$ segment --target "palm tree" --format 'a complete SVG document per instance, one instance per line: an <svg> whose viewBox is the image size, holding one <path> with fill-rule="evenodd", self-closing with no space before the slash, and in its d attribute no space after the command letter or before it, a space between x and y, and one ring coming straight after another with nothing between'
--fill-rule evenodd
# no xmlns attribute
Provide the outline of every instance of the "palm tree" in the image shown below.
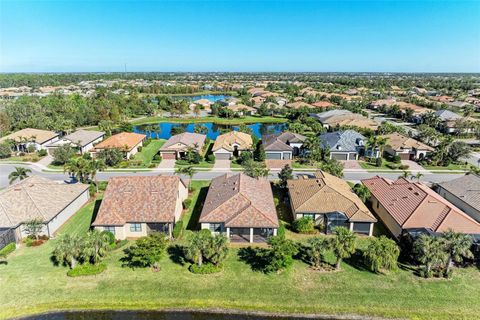
<svg viewBox="0 0 480 320"><path fill-rule="evenodd" d="M405 170L401 173L403 174L398 177L401 178L405 178L405 179L409 177L410 175L411 174L407 171Z"/></svg>
<svg viewBox="0 0 480 320"><path fill-rule="evenodd" d="M102 257L106 255L109 245L109 240L107 235L96 230L87 233L86 244L85 249L83 253L87 259L89 259L94 264L100 261Z"/></svg>
<svg viewBox="0 0 480 320"><path fill-rule="evenodd" d="M89 164L89 174L92 180L94 180L94 182L96 187L96 191L98 194L98 186L97 175L98 171L102 171L106 169L107 166L106 165L104 160L102 159L97 160L93 159L92 159Z"/></svg>
<svg viewBox="0 0 480 320"><path fill-rule="evenodd" d="M443 239L439 237L430 236L423 233L414 243L414 250L417 255L418 261L424 265L424 276L428 278L432 275L432 269L437 268L443 267L448 256L445 250L445 244Z"/></svg>
<svg viewBox="0 0 480 320"><path fill-rule="evenodd" d="M445 248L448 254L448 257L446 265L445 275L448 277L450 273L450 269L453 263L453 262L462 263L463 257L470 258L474 257L470 249L472 245L472 237L466 234L454 232L453 230L449 230L442 235L445 241Z"/></svg>
<svg viewBox="0 0 480 320"><path fill-rule="evenodd" d="M180 167L176 169L175 173L179 175L183 174L189 176L189 178L188 189L191 190L191 182L194 175L195 173L196 175L197 171L194 167L195 166L188 166L186 167Z"/></svg>
<svg viewBox="0 0 480 320"><path fill-rule="evenodd" d="M371 194L370 190L363 184L361 183L357 183L354 187L353 189L355 193L364 203L370 198Z"/></svg>
<svg viewBox="0 0 480 320"><path fill-rule="evenodd" d="M88 178L90 174L91 168L90 169L91 166L89 161L85 159L80 157L81 158L74 158L69 160L64 166L64 172L68 172L69 174L77 179L81 182L85 182Z"/></svg>
<svg viewBox="0 0 480 320"><path fill-rule="evenodd" d="M26 168L20 167L15 167L15 171L11 172L8 177L9 179L9 183L11 184L18 179L20 181L25 179L28 177L28 173L31 173L31 170Z"/></svg>
<svg viewBox="0 0 480 320"><path fill-rule="evenodd" d="M205 229L196 232L192 232L186 237L188 242L187 246L185 248L185 254L187 258L194 261L200 267L201 267L207 251L208 251L210 242L211 234L209 230Z"/></svg>
<svg viewBox="0 0 480 320"><path fill-rule="evenodd" d="M355 251L355 247L356 237L354 233L348 229L343 227L338 227L334 229L335 237L331 239L331 247L335 256L336 256L336 261L335 268L339 271L342 260L351 256Z"/></svg>
<svg viewBox="0 0 480 320"><path fill-rule="evenodd" d="M415 175L411 174L410 177L411 181L412 180L416 179L418 183L419 181L420 183L421 178L424 176L421 172L417 172Z"/></svg>
<svg viewBox="0 0 480 320"><path fill-rule="evenodd" d="M55 248L52 254L53 258L58 262L67 264L72 270L83 255L84 249L82 238L76 235L72 235L67 233L67 234L62 235L57 239Z"/></svg>

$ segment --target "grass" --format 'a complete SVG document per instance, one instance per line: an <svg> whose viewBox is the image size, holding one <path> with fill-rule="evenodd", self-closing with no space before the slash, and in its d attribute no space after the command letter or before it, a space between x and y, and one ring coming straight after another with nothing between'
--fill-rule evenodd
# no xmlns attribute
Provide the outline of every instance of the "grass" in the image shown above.
<svg viewBox="0 0 480 320"><path fill-rule="evenodd" d="M167 140L161 139L152 139L150 143L146 146L142 147L142 150L136 154L134 159L137 160L142 161L142 166L147 167L149 166L152 161L153 158L158 151L165 142Z"/></svg>
<svg viewBox="0 0 480 320"><path fill-rule="evenodd" d="M95 198L91 200L85 205L71 218L57 231L57 234L72 234L80 235L85 234L89 230L90 226L94 219L94 216L98 210L100 206L103 195L101 194Z"/></svg>
<svg viewBox="0 0 480 320"><path fill-rule="evenodd" d="M176 118L163 117L159 116L149 117L131 121L132 125L139 125L157 123L162 122L185 123L199 123L212 122L218 124L223 124L236 125L250 123L279 123L288 121L286 118L273 117L269 116L247 116L240 118L227 119L214 116L200 117Z"/></svg>
<svg viewBox="0 0 480 320"><path fill-rule="evenodd" d="M469 169L469 165L461 164L453 164L453 163L446 166L437 166L425 165L421 165L427 170L467 170Z"/></svg>
<svg viewBox="0 0 480 320"><path fill-rule="evenodd" d="M303 164L295 160L295 161L292 162L292 169L318 169L318 164Z"/></svg>
<svg viewBox="0 0 480 320"><path fill-rule="evenodd" d="M362 161L358 161L359 165L364 169L371 170L393 170L386 165L395 163L382 159L382 165L379 167L377 167L375 163L371 162ZM401 163L399 164L397 164L395 165L401 165Z"/></svg>
<svg viewBox="0 0 480 320"><path fill-rule="evenodd" d="M191 205L183 214L181 219L183 223L183 230L190 229L195 229L201 212L202 206L206 196L210 182L208 181L192 181L191 186L192 191L188 197L192 200Z"/></svg>

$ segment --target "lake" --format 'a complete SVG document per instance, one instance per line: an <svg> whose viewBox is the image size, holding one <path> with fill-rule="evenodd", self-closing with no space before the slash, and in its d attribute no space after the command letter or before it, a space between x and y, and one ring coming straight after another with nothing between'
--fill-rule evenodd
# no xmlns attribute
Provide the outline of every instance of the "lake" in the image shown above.
<svg viewBox="0 0 480 320"><path fill-rule="evenodd" d="M172 127L184 127L185 131L194 133L195 127L204 125L208 131L206 134L209 139L214 140L222 133L233 130L238 131L240 126L232 125L227 125L217 124L210 122L192 124L194 123L179 123L161 122L163 123L145 125L135 126L133 131L137 133L146 134L149 138L158 139L169 139L172 135ZM254 135L259 138L265 134L269 134L278 133L286 130L288 124L284 123L255 123L246 125L251 128Z"/></svg>
<svg viewBox="0 0 480 320"><path fill-rule="evenodd" d="M203 312L181 311L75 311L73 312L63 312L44 314L23 318L21 319L36 320L132 320L136 319L147 320L227 320L266 320L270 319L275 320L294 320L315 319L311 317L288 317L260 315L227 314ZM334 318L327 318L323 317L320 319L329 320L334 320Z"/></svg>
<svg viewBox="0 0 480 320"><path fill-rule="evenodd" d="M172 96L173 99L184 99L186 100L193 101L201 99L206 99L212 102L215 102L221 100L230 98L232 96L227 95L217 94L208 94L206 95L188 95L176 96Z"/></svg>

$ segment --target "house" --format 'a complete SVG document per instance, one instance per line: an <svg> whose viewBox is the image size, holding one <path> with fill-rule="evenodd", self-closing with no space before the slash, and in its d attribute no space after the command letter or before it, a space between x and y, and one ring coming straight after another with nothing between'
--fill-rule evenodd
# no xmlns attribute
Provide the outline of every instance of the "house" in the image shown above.
<svg viewBox="0 0 480 320"><path fill-rule="evenodd" d="M213 103L213 102L207 99L197 99L199 100L195 100L193 103L207 109L210 108Z"/></svg>
<svg viewBox="0 0 480 320"><path fill-rule="evenodd" d="M225 134L219 135L216 140L212 148L212 151L216 159L223 160L231 159L233 157L238 157L241 153L243 151L251 150L253 146L253 142L252 137L248 134L242 132L236 131L232 131Z"/></svg>
<svg viewBox="0 0 480 320"><path fill-rule="evenodd" d="M446 182L440 183L435 186L435 191L439 194L478 222L480 222L480 176L473 174L468 174L461 177Z"/></svg>
<svg viewBox="0 0 480 320"><path fill-rule="evenodd" d="M335 110L326 111L321 113L313 114L309 115L322 123L323 127L329 129L339 127L350 126L374 130L378 129L378 125L376 122L365 117L360 114L349 112L351 111L340 109L333 109Z"/></svg>
<svg viewBox="0 0 480 320"><path fill-rule="evenodd" d="M441 122L438 129L445 133L455 133L460 130L465 133L472 133L475 131L475 127L473 123L479 120L471 117L463 117L449 110L442 109L435 112L435 115L439 118ZM460 129L458 125L462 122L468 122L472 125L464 127Z"/></svg>
<svg viewBox="0 0 480 320"><path fill-rule="evenodd" d="M362 180L362 182L370 191L371 195L370 200L371 206L377 216L383 223L393 236L399 239L403 232L412 229L423 229L435 233L439 233L451 230L468 234L480 234L480 223L479 223L428 187L420 183L410 181L404 178L400 178L396 181L392 181L382 177L377 176L369 179Z"/></svg>
<svg viewBox="0 0 480 320"><path fill-rule="evenodd" d="M98 213L92 226L99 231L108 231L113 233L116 239L137 238L145 236L154 231L163 232L171 236L175 223L180 219L183 208L183 202L188 196L187 185L177 176L122 176L110 178Z"/></svg>
<svg viewBox="0 0 480 320"><path fill-rule="evenodd" d="M139 151L139 147L143 147L143 142L146 138L146 135L142 134L135 133L129 132L123 132L113 135L99 143L95 147L91 152L94 155L106 149L117 149L123 152L126 159L130 159L130 157L134 155Z"/></svg>
<svg viewBox="0 0 480 320"><path fill-rule="evenodd" d="M369 103L368 108L375 110L377 110L383 107L386 108L390 108L396 105L402 114L406 114L407 110L411 110L412 115L410 120L416 123L420 122L421 115L433 111L430 109L426 108L410 103L402 101L398 101L394 99L380 99Z"/></svg>
<svg viewBox="0 0 480 320"><path fill-rule="evenodd" d="M55 149L63 145L68 144L77 149L80 154L84 154L94 148L94 145L102 141L105 136L105 132L98 131L82 130L78 130L63 137L57 141L47 145L47 150L51 155Z"/></svg>
<svg viewBox="0 0 480 320"><path fill-rule="evenodd" d="M319 135L321 146L323 148L330 149L330 159L345 160L358 160L359 155L363 153L365 146L366 137L359 133L353 130L347 130L341 131L329 132Z"/></svg>
<svg viewBox="0 0 480 320"><path fill-rule="evenodd" d="M291 160L294 156L298 156L305 140L307 140L305 136L299 134L288 132L283 132L275 134L266 135L262 137L262 143L265 151L266 159L269 160L273 159L280 160Z"/></svg>
<svg viewBox="0 0 480 320"><path fill-rule="evenodd" d="M356 233L372 236L374 224L377 220L344 180L322 171L317 171L313 177L301 176L298 179L288 180L287 184L291 207L294 219L306 217L311 218L319 225L323 226L325 233L332 233L334 228L341 226L345 227Z"/></svg>
<svg viewBox="0 0 480 320"><path fill-rule="evenodd" d="M321 109L331 108L335 106L335 105L327 101L319 101L312 103L312 106L316 108L323 108Z"/></svg>
<svg viewBox="0 0 480 320"><path fill-rule="evenodd" d="M233 242L265 242L268 237L276 235L279 224L270 184L268 180L261 178L258 179L252 178L242 173L233 175L227 174L214 178L211 182L199 220L202 229L208 229L216 234L224 234Z"/></svg>
<svg viewBox="0 0 480 320"><path fill-rule="evenodd" d="M160 154L163 159L180 159L184 157L186 153L189 148L193 148L199 153L201 153L203 149L205 143L206 137L205 135L196 133L186 132L172 136L164 143L160 149Z"/></svg>
<svg viewBox="0 0 480 320"><path fill-rule="evenodd" d="M25 223L32 220L39 219L43 222L43 227L40 234L50 237L54 236L56 231L82 207L89 199L89 185L77 183L75 184L59 183L43 177L33 175L0 191L0 230L13 230L16 242L20 242L22 238L28 237L28 233L25 229Z"/></svg>
<svg viewBox="0 0 480 320"><path fill-rule="evenodd" d="M302 101L297 101L295 102L287 103L286 106L286 108L293 109L298 109L307 108L311 109L316 108L310 104L307 103Z"/></svg>
<svg viewBox="0 0 480 320"><path fill-rule="evenodd" d="M43 130L31 128L26 128L10 134L1 138L0 139L0 144L9 141L13 141L14 145L14 150L21 152L28 152L29 147L33 146L36 151L46 149L46 146L58 140L60 135L52 131Z"/></svg>
<svg viewBox="0 0 480 320"><path fill-rule="evenodd" d="M421 160L425 158L428 154L434 151L433 148L417 140L402 135L398 133L394 133L390 134L381 136L386 139L385 152L391 156L399 156L403 160Z"/></svg>
<svg viewBox="0 0 480 320"><path fill-rule="evenodd" d="M226 109L228 109L241 116L252 115L256 114L257 110L257 109L254 108L243 104L234 104L236 105L232 105L226 106Z"/></svg>

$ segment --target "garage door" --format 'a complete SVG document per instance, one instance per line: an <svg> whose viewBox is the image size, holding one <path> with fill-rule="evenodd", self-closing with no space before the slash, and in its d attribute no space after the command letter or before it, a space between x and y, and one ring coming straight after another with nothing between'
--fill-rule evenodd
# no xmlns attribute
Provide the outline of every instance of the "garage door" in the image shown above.
<svg viewBox="0 0 480 320"><path fill-rule="evenodd" d="M333 159L340 160L347 160L348 156L348 154L332 153L331 156Z"/></svg>
<svg viewBox="0 0 480 320"><path fill-rule="evenodd" d="M282 159L282 153L266 153L266 159L273 160L278 160Z"/></svg>
<svg viewBox="0 0 480 320"><path fill-rule="evenodd" d="M401 160L409 160L410 158L410 154L408 153L400 153L397 155L399 155Z"/></svg>
<svg viewBox="0 0 480 320"><path fill-rule="evenodd" d="M229 160L230 158L230 154L226 153L218 153L214 154L216 159L221 160Z"/></svg>
<svg viewBox="0 0 480 320"><path fill-rule="evenodd" d="M354 153L350 153L349 156L349 160L356 160L356 154Z"/></svg>
<svg viewBox="0 0 480 320"><path fill-rule="evenodd" d="M162 159L176 159L176 154L174 153L161 153Z"/></svg>

